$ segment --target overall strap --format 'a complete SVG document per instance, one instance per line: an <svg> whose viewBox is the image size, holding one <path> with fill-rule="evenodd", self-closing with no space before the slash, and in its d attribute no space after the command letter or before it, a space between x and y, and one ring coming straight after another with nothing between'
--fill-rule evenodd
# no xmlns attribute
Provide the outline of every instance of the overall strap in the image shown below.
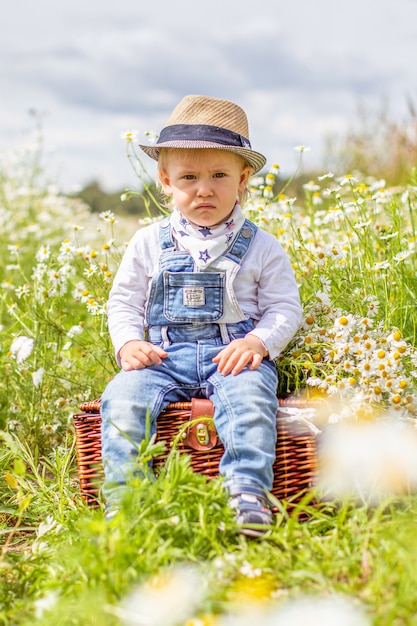
<svg viewBox="0 0 417 626"><path fill-rule="evenodd" d="M171 227L169 217L160 222L159 232L159 236L160 246L162 250L166 250L170 248L174 248L174 242L171 233Z"/></svg>
<svg viewBox="0 0 417 626"><path fill-rule="evenodd" d="M245 219L244 223L238 235L233 244L225 256L227 258L239 264L241 263L249 248L249 247L253 240L258 229L256 225L247 219Z"/></svg>

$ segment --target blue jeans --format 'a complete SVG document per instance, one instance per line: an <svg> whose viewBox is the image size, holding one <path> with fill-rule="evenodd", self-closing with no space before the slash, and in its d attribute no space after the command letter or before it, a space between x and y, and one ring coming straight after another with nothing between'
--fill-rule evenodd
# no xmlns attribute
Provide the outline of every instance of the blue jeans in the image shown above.
<svg viewBox="0 0 417 626"><path fill-rule="evenodd" d="M136 450L129 438L138 445L145 438L147 412L151 422L151 435L156 432L157 417L170 402L187 401L194 397L207 397L215 404L214 423L225 450L219 470L229 484L235 482L253 481L265 489L271 489L273 481L273 465L276 450L277 376L274 363L265 358L257 370L245 369L236 376L231 375L223 376L217 372L217 365L211 361L224 346L220 337L215 337L193 342L177 342L164 347L169 354L161 364L138 370L120 371L107 386L102 397L102 451L105 474L104 494L108 501L126 482L128 476L134 473Z"/></svg>

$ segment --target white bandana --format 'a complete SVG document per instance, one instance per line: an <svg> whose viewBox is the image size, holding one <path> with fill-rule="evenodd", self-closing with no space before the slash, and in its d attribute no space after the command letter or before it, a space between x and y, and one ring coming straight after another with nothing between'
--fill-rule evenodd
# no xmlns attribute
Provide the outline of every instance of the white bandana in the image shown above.
<svg viewBox="0 0 417 626"><path fill-rule="evenodd" d="M234 208L228 219L221 223L210 227L200 226L188 221L175 207L170 217L170 221L172 228L172 235L174 239L178 243L180 248L186 250L194 259L196 266L203 268L211 264L215 260L224 255L231 246L239 232L243 224L245 219L238 201L236 201Z"/></svg>

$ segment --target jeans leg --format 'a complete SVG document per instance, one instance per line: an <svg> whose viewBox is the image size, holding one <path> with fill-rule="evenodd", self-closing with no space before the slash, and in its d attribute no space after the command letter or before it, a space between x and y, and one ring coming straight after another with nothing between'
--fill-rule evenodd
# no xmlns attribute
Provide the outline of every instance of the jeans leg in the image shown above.
<svg viewBox="0 0 417 626"><path fill-rule="evenodd" d="M107 386L102 396L102 455L105 474L103 493L108 503L112 498L112 494L116 500L122 488L131 475L140 474L140 469L137 463L137 447L146 437L147 419L150 423L149 437L156 433L156 418L164 407L172 401L171 397L173 386L172 380L163 376L153 368L147 368L139 370L120 371Z"/></svg>
<svg viewBox="0 0 417 626"><path fill-rule="evenodd" d="M273 487L273 467L276 451L276 418L278 403L276 392L277 386L277 376L274 363L264 360L257 370L245 369L237 375L222 376L216 372L210 377L210 398L215 405L215 422L218 433L225 447L225 452L220 464L220 473L226 478L226 485L238 482L252 481L269 490Z"/></svg>
<svg viewBox="0 0 417 626"><path fill-rule="evenodd" d="M140 472L137 462L137 448L146 436L146 422L150 419L150 436L155 435L157 418L160 413L171 401L186 401L198 394L200 387L196 366L196 344L173 344L167 348L168 355L161 364L137 370L119 372L107 386L102 396L102 455L105 474L103 493L108 502L113 496L117 500L116 491L120 492L129 477Z"/></svg>

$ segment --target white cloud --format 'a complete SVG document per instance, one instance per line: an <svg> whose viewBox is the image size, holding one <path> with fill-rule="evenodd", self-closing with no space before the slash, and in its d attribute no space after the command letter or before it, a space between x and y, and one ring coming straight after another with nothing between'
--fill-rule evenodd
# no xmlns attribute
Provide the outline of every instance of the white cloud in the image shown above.
<svg viewBox="0 0 417 626"><path fill-rule="evenodd" d="M0 149L4 149L21 140L22 132L28 125L26 113L30 107L47 113L44 126L48 141L55 146L54 162L63 184L83 183L97 177L108 187L130 186L136 183L123 155L125 150L119 134L128 128L158 131L179 99L187 93L201 93L235 100L247 110L253 144L271 160L280 162L284 170L291 170L294 164L293 145L312 145L311 159L319 160L324 133L330 130L342 132L353 115L359 101L376 108L387 97L392 114L400 116L405 112L405 96L415 97L415 29L417 6L414 0L380 0L377 7L361 0L351 0L349 8L333 0L294 0L265 0L259 10L249 0L212 0L209 7L190 0L162 1L155 3L133 3L129 0L110 1L80 0L63 1L43 0L28 4L22 0L14 0L0 23L0 80L2 84L0 107Z"/></svg>

